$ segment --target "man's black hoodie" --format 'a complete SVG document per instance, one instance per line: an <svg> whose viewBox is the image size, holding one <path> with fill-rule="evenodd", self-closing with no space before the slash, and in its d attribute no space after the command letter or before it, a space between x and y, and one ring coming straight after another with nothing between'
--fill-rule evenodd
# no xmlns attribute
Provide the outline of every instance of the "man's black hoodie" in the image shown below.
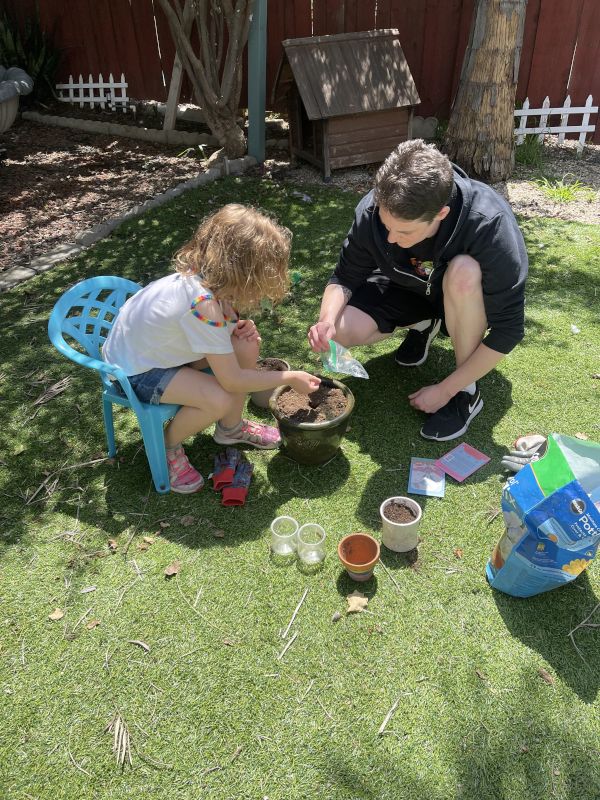
<svg viewBox="0 0 600 800"><path fill-rule="evenodd" d="M371 190L356 207L354 222L342 247L338 263L330 281L354 290L374 274L379 273L416 294L438 296L441 291L443 274L450 260L459 254L469 254L481 267L484 303L489 331L483 341L491 349L506 354L524 337L524 288L529 266L523 238L510 207L501 196L487 185L471 179L459 168L453 165L455 182L450 203L450 212L434 237L433 269L428 278L419 277L411 266L408 252L387 242L387 232L380 219Z"/></svg>

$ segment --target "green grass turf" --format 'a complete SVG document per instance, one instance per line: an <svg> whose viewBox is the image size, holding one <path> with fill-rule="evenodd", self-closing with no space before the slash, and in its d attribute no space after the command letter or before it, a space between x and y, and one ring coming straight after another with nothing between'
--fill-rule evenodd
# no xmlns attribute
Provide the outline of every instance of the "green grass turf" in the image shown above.
<svg viewBox="0 0 600 800"><path fill-rule="evenodd" d="M321 187L309 188L311 204L294 195L294 187L265 180L231 178L196 191L121 227L113 236L74 259L2 296L0 474L0 797L4 799L153 798L396 800L599 798L600 794L599 629L585 628L574 634L581 658L567 635L599 603L598 565L565 588L526 601L491 592L483 575L487 559L504 526L497 510L504 478L498 463L507 446L521 433L557 431L600 439L598 404L600 360L599 228L543 218L522 222L531 261L525 341L481 383L485 406L465 439L491 456L491 462L460 486L449 479L445 499L425 499L418 564L386 551L373 579L361 587L369 597L368 613L345 616L345 595L357 588L344 574L334 552L340 536L357 529L379 533L378 506L385 497L406 491L410 456L436 457L450 448L419 438L421 416L407 405L406 395L453 369L449 341L437 339L423 368L403 371L393 365L394 340L354 351L370 372L370 380L347 379L358 404L340 455L323 467L300 466L275 453L250 452L255 474L246 508L223 509L209 488L192 497L155 494L133 414L117 413L118 461L64 471L27 504L49 472L91 460L105 448L97 376L63 359L48 342L45 325L53 303L69 285L90 275L117 274L145 283L168 272L172 252L192 233L199 216L230 200L251 203L270 211L294 232L292 265L302 276L285 303L260 319L264 355L283 356L296 367L317 368L304 333L317 316L320 296L350 222L357 196ZM323 571L311 577L269 561L268 526L276 515L320 522L327 531L328 556ZM118 768L106 728L117 711L130 725L134 767ZM207 475L218 447L204 432L188 448L194 463ZM286 643L280 637L306 587L310 590L291 630L299 634L281 661L276 658ZM66 391L39 407L32 404L44 388L67 375L72 379ZM166 581L163 569L176 558L182 563L179 576ZM381 737L377 731L395 700L398 706ZM61 621L47 620L56 606L66 611ZM144 536L157 536L147 550L138 549ZM108 539L117 540L117 552L107 557ZM540 667L552 676L553 684L539 677ZM149 653L128 640L145 641Z"/></svg>

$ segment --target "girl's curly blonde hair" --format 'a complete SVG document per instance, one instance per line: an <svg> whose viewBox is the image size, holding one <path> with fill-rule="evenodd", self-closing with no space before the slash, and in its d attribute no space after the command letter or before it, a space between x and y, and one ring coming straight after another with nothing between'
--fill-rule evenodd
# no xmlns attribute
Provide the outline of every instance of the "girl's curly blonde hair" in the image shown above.
<svg viewBox="0 0 600 800"><path fill-rule="evenodd" d="M291 232L257 210L240 204L228 204L202 221L193 237L175 254L175 270L182 274L198 274L205 286L213 292L217 299L229 300L245 309L257 307L264 298L276 303L284 297L288 289L289 279L287 270L291 243Z"/></svg>

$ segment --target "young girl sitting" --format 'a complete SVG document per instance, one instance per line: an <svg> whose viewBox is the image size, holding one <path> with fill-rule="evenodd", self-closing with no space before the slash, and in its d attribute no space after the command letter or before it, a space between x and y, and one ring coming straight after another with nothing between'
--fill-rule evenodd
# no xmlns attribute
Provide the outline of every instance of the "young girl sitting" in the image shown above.
<svg viewBox="0 0 600 800"><path fill-rule="evenodd" d="M247 392L288 385L304 395L314 391L320 382L317 377L301 371L257 372L256 365L261 339L253 320L239 318L235 307L249 309L258 306L263 298L276 302L284 298L288 285L287 269L291 234L255 209L230 203L203 221L191 240L180 249L175 258L176 272L153 282L132 296L121 308L103 348L103 359L124 369L138 398L147 403L171 403L183 406L164 429L171 490L183 494L197 492L203 485L203 477L190 463L182 447L182 441L216 423L213 439L221 445L245 444L264 449L277 447L281 441L277 428L241 419Z"/></svg>

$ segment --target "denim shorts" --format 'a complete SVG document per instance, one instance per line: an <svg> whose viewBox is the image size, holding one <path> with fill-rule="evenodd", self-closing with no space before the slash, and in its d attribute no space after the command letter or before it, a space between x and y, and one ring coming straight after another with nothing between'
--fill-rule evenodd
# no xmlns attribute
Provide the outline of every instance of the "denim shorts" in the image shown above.
<svg viewBox="0 0 600 800"><path fill-rule="evenodd" d="M160 404L162 396L165 390L170 382L181 367L164 368L153 368L145 372L130 376L128 376L130 384L139 400L145 403L156 405Z"/></svg>
<svg viewBox="0 0 600 800"><path fill-rule="evenodd" d="M156 405L160 404L163 393L175 375L182 368L182 366L167 368L153 368L145 372L129 376L129 382L136 395L141 402ZM115 381L115 386L120 394L125 395L118 381ZM208 367L199 371L212 375L213 371Z"/></svg>

